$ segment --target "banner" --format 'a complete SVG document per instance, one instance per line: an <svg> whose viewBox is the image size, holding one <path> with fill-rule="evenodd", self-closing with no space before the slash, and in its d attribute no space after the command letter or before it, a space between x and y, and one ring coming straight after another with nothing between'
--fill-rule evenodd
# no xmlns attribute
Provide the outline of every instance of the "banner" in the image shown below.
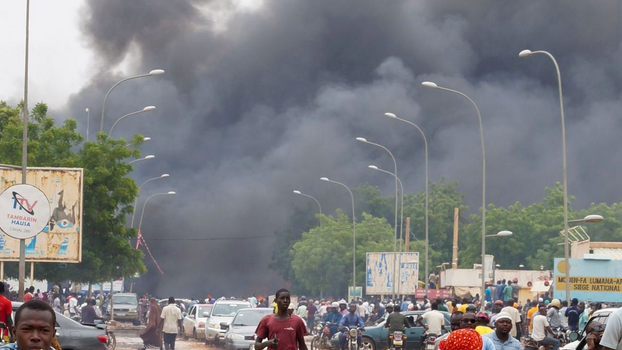
<svg viewBox="0 0 622 350"><path fill-rule="evenodd" d="M576 259L569 259L570 271L570 297L585 300L600 302L619 302L622 298L622 261L618 260L598 260ZM555 258L554 283L554 297L561 299L566 299L566 268L565 259L561 258Z"/></svg>
<svg viewBox="0 0 622 350"><path fill-rule="evenodd" d="M405 252L401 253L401 259L399 252L395 260L393 252L371 252L367 253L366 274L366 287L365 292L369 295L390 295L396 293L402 295L412 295L417 287L419 268L419 252ZM395 280L394 275L394 259L399 267L395 272L398 276L399 284L394 286Z"/></svg>
<svg viewBox="0 0 622 350"><path fill-rule="evenodd" d="M81 262L81 253L82 243L83 169L73 168L33 168L27 169L27 183L41 190L48 200L50 209L49 219L42 232L35 236L26 240L25 259L29 262L54 262L77 263ZM0 260L7 261L19 261L19 241L0 231ZM5 167L0 169L0 192L5 192L9 187L21 184L21 168ZM14 198L13 200L22 202L24 210L36 209L34 203L27 203L20 198ZM0 212L0 216L6 218L10 213Z"/></svg>

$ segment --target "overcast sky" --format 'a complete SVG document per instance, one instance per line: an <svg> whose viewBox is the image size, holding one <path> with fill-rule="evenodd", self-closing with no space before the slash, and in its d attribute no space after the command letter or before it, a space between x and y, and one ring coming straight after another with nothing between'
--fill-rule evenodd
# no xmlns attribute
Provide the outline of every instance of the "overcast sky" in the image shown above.
<svg viewBox="0 0 622 350"><path fill-rule="evenodd" d="M84 107L91 109L91 136L97 129L102 99L108 89L122 78L159 68L167 71L164 75L126 82L113 91L106 107L105 131L120 116L154 104L157 110L126 119L113 136L129 138L136 131L154 139L141 147L143 154L156 154L156 159L135 164L133 175L137 182L168 172L172 178L148 184L140 196L176 189L178 197L150 201L143 230L165 272L181 269L198 275L208 266L226 266L208 270L210 279L218 283L213 292L248 293L280 281L267 270L273 241L261 238L285 227L295 207L307 208L308 202L291 192L297 188L318 198L328 214L340 207L350 211L348 194L319 180L322 175L354 187L365 182L378 185L387 196L393 191L390 177L366 169L370 163L391 171L393 164L384 151L354 141L359 136L388 147L396 156L400 177L408 194L424 190L423 144L417 131L382 116L387 111L417 123L427 134L430 152L430 181L437 182L441 177L457 181L472 211L481 204L481 155L478 122L471 104L457 95L421 87L421 81L431 80L469 95L481 109L486 147L488 203L505 206L520 200L524 205L540 201L546 188L561 180L561 135L557 82L552 62L544 55L520 59L517 54L525 48L548 50L557 58L562 74L567 133L569 194L576 196L573 208L586 208L591 202L620 202L622 110L622 58L619 1L475 1L275 0L255 1L181 0L112 0L56 1L32 0L30 102L46 101L56 119L75 118L82 134L86 128ZM10 54L0 54L0 99L16 104L23 96L24 1L0 0L0 37ZM168 274L169 279L199 293L205 287L182 274ZM167 294L172 287L151 274L151 289ZM179 253L194 257L186 265L178 260ZM231 280L230 271L241 272L240 280Z"/></svg>

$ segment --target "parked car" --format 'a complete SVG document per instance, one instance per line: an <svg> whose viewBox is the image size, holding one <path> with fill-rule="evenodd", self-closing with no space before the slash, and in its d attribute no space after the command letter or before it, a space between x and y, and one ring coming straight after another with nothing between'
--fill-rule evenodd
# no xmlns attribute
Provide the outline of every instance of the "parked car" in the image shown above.
<svg viewBox="0 0 622 350"><path fill-rule="evenodd" d="M207 318L213 306L212 304L195 304L190 308L183 321L184 331L184 335L187 337L191 337L195 339L205 339L205 327Z"/></svg>
<svg viewBox="0 0 622 350"><path fill-rule="evenodd" d="M618 308L606 308L599 310L595 311L587 323L585 328L587 328L591 322L596 321L606 325L610 314L618 310ZM560 349L564 350L586 350L587 348L586 340L587 334L585 329L581 329L579 335L579 340L577 340L567 344Z"/></svg>
<svg viewBox="0 0 622 350"><path fill-rule="evenodd" d="M253 345L255 341L255 331L261 319L265 316L273 313L273 308L244 308L238 310L235 316L225 334L224 341L225 350L249 350L251 345Z"/></svg>
<svg viewBox="0 0 622 350"><path fill-rule="evenodd" d="M106 350L107 337L104 329L99 326L83 325L57 312L56 315L56 330L58 342L63 350ZM20 302L12 302L13 314L13 320L15 320L14 312L23 304Z"/></svg>
<svg viewBox="0 0 622 350"><path fill-rule="evenodd" d="M114 320L124 322L131 322L135 325L139 325L141 320L140 309L138 301L138 297L136 293L117 293L113 294L112 301L114 312Z"/></svg>
<svg viewBox="0 0 622 350"><path fill-rule="evenodd" d="M382 321L373 326L366 326L362 336L362 343L361 350L374 350L387 349L388 332L388 328L385 328L386 319ZM405 334L407 338L404 346L404 350L421 349L421 337L424 331L423 327L416 325L416 321L419 315L423 314L427 311L421 310L415 311L405 311L400 313L406 316L412 328L407 328ZM450 330L450 322L449 320L451 315L447 312L441 311L445 318L445 328ZM339 348L338 332L331 339L332 348Z"/></svg>
<svg viewBox="0 0 622 350"><path fill-rule="evenodd" d="M236 313L239 309L252 307L250 303L251 302L239 300L223 299L215 302L208 318L206 322L207 322L205 329L205 340L206 344L212 343L217 344L223 341L225 333L229 325L235 316Z"/></svg>

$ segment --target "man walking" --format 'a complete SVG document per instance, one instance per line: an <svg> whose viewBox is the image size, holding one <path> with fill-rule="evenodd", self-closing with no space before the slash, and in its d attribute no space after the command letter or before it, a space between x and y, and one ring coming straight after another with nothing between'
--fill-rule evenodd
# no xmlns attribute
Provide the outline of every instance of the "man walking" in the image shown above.
<svg viewBox="0 0 622 350"><path fill-rule="evenodd" d="M181 310L176 306L175 302L175 298L171 296L168 300L168 305L162 309L161 316L162 321L163 319L163 339L166 350L175 350L175 340L177 335L181 330L182 326L181 315Z"/></svg>
<svg viewBox="0 0 622 350"><path fill-rule="evenodd" d="M263 317L256 329L256 341L254 345L254 350L263 350L267 348L279 350L308 350L304 338L306 334L306 328L303 321L300 317L288 315L287 309L291 301L290 292L286 289L279 289L275 294L275 302L278 308L277 312ZM267 337L268 341L264 341Z"/></svg>

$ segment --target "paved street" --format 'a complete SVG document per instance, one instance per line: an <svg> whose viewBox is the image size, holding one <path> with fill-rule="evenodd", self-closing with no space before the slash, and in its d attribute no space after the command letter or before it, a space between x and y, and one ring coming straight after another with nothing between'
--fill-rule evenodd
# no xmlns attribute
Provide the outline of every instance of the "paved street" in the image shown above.
<svg viewBox="0 0 622 350"><path fill-rule="evenodd" d="M117 343L116 350L134 350L142 348L142 340L139 336L134 337L130 336L118 337L117 335ZM185 340L177 339L176 344L176 349L218 349L217 347L209 346L205 345L203 341Z"/></svg>

